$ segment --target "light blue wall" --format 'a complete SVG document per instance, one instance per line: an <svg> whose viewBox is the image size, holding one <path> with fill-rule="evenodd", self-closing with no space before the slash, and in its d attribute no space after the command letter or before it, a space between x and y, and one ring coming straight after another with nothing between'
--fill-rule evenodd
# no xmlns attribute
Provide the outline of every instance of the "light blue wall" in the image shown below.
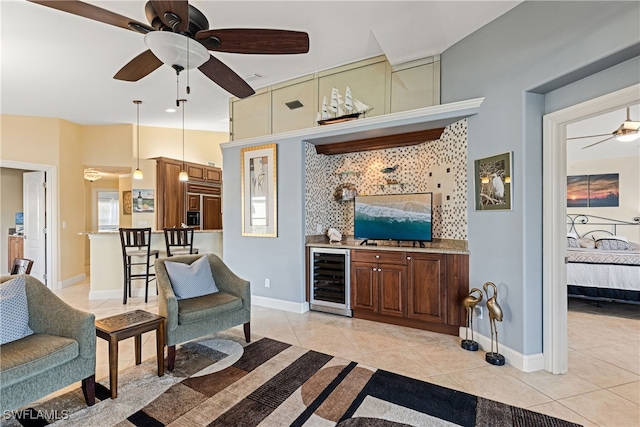
<svg viewBox="0 0 640 427"><path fill-rule="evenodd" d="M628 62L629 56L638 55L640 10L640 2L542 2L526 1L509 12L456 44L441 55L441 102L446 103L477 97L486 97L479 113L468 120L468 180L473 183L473 160L509 151L513 152L513 209L509 211L469 211L470 285L478 288L486 281L493 281L499 288L498 299L504 311L504 320L499 326L500 342L526 355L542 353L542 195L542 115L566 104L560 98L578 102L585 96L593 97L640 81L637 58ZM614 65L617 61L626 63L600 73L585 84L577 81ZM489 336L488 321L479 321L480 332ZM553 105L548 104L544 94L554 90ZM473 185L469 185L469 199L473 200ZM559 89L570 84L575 88Z"/></svg>
<svg viewBox="0 0 640 427"><path fill-rule="evenodd" d="M278 238L241 237L241 186L240 159L241 147L223 148L224 191L223 196L223 228L224 232L223 247L224 260L236 274L251 282L252 294L265 297L300 303L304 302L304 279L305 269L304 246L305 242L304 223L305 216L304 211L305 190L304 179L304 143L297 139L274 139L272 142L277 144L278 205ZM271 282L269 289L264 286L265 278L269 278Z"/></svg>

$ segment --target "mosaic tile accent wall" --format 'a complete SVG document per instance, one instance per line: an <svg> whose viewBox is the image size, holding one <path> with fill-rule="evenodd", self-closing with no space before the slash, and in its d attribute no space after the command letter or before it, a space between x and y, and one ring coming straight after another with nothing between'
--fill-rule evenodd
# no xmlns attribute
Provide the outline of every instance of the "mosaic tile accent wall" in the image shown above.
<svg viewBox="0 0 640 427"><path fill-rule="evenodd" d="M306 143L305 151L306 161L306 235L318 234L317 229L318 224L324 233L330 227L338 229L342 234L353 235L353 201L334 201L334 192L342 186L354 185L359 194L367 195L434 192L433 221L433 238L467 240L467 121L462 120L447 127L439 140L430 141L414 146L330 156L318 154L312 144ZM397 165L396 171L385 174L380 170Z"/></svg>

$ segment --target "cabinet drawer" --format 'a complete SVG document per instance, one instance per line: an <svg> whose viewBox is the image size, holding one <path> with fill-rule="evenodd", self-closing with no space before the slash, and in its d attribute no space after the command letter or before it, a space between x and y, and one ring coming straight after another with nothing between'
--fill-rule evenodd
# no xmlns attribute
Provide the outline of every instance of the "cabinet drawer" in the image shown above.
<svg viewBox="0 0 640 427"><path fill-rule="evenodd" d="M218 186L211 186L203 184L195 184L189 183L187 186L187 192L190 193L204 194L213 195L221 195L221 188Z"/></svg>
<svg viewBox="0 0 640 427"><path fill-rule="evenodd" d="M392 264L399 264L406 265L406 253L398 251L359 250L352 250L352 261L379 263Z"/></svg>

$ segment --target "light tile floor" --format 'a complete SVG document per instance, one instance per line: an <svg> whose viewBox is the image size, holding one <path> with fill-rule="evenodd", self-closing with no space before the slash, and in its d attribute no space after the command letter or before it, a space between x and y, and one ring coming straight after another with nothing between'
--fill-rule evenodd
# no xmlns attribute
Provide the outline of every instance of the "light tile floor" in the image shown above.
<svg viewBox="0 0 640 427"><path fill-rule="evenodd" d="M569 371L566 375L553 375L545 371L524 373L510 366L497 367L485 363L484 352L468 352L461 349L457 337L408 328L316 312L298 314L256 306L252 308L252 335L268 337L302 347L326 353L422 380L558 417L588 426L640 426L640 306L602 302L600 307L590 301L570 300L568 317ZM152 295L146 305L142 298L132 298L125 306L120 299L88 300L88 281L55 292L64 300L77 308L92 312L99 318L136 309L157 313L157 298ZM108 377L108 350L106 341L98 338L96 375L98 379ZM120 342L119 370L134 366L133 339ZM155 357L155 336L153 332L143 335L143 359ZM62 391L80 386L75 385Z"/></svg>

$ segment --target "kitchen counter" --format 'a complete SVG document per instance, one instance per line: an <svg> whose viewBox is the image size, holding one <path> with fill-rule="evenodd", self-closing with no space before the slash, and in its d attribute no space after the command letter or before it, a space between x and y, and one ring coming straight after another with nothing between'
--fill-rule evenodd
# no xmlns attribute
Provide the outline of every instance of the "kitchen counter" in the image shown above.
<svg viewBox="0 0 640 427"><path fill-rule="evenodd" d="M90 245L90 288L89 299L99 299L122 298L124 286L124 274L121 245L118 231L106 231L104 232L84 232L79 234L88 236ZM193 247L198 248L200 254L213 253L222 258L222 230L196 230L194 234ZM166 246L164 236L164 231L152 231L151 242L151 249L159 249L159 258L166 257ZM144 295L144 280L133 280L132 285L132 296L138 296ZM155 282L150 282L149 291L150 296L155 296Z"/></svg>
<svg viewBox="0 0 640 427"><path fill-rule="evenodd" d="M424 242L424 247L420 247L417 242L414 247L412 242L401 241L399 245L396 241L375 241L376 245L359 245L364 240L356 240L349 236L345 237L340 242L330 243L327 237L323 235L306 236L306 247L326 247L352 249L369 250L399 251L408 252L442 253L451 254L469 254L468 247L468 242L464 240L442 239L436 239L432 242Z"/></svg>

